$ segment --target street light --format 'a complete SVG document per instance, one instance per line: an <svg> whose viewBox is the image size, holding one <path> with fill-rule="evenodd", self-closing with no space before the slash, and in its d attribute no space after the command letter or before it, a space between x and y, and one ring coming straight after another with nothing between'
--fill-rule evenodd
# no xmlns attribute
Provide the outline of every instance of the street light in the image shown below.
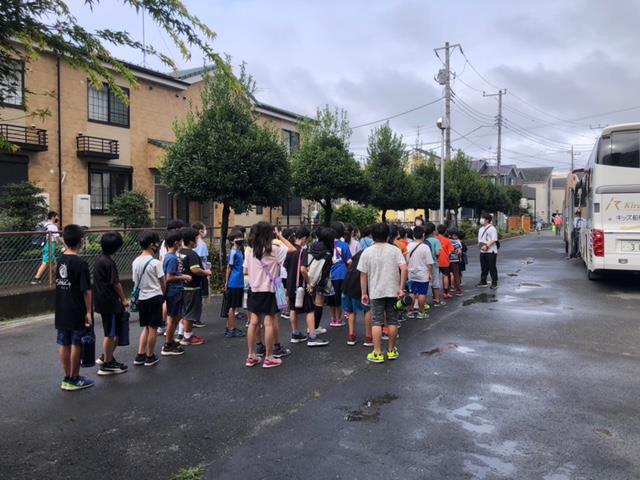
<svg viewBox="0 0 640 480"><path fill-rule="evenodd" d="M445 164L444 159L444 152L445 146L444 142L445 134L445 130L447 127L446 122L441 116L437 121L436 125L441 131L441 145L440 168L440 220L443 225L444 223L444 178L445 180L444 172L444 168Z"/></svg>

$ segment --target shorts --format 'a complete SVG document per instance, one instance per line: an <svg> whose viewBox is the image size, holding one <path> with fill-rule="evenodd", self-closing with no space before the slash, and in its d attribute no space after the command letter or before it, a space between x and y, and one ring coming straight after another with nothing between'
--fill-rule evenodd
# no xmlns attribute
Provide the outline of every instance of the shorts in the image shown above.
<svg viewBox="0 0 640 480"><path fill-rule="evenodd" d="M435 264L433 267L433 276L431 284L432 290L435 289L441 289L442 287L442 280L440 272L440 270Z"/></svg>
<svg viewBox="0 0 640 480"><path fill-rule="evenodd" d="M81 346L81 338L88 332L85 330L63 330L57 329L57 339L56 343L61 346Z"/></svg>
<svg viewBox="0 0 640 480"><path fill-rule="evenodd" d="M446 266L446 267L439 266L439 268L441 275L446 276L448 276L450 273L450 266Z"/></svg>
<svg viewBox="0 0 640 480"><path fill-rule="evenodd" d="M167 315L173 317L181 318L184 310L184 290L176 290L178 291L168 293L166 297L166 301Z"/></svg>
<svg viewBox="0 0 640 480"><path fill-rule="evenodd" d="M349 313L353 313L368 312L371 307L367 305L363 305L360 299L343 294L342 297L341 306L343 311Z"/></svg>
<svg viewBox="0 0 640 480"><path fill-rule="evenodd" d="M410 292L411 294L420 295L427 295L428 292L429 282L425 282L411 281L410 286Z"/></svg>
<svg viewBox="0 0 640 480"><path fill-rule="evenodd" d="M121 337L122 316L122 312L117 314L101 314L104 336L105 337Z"/></svg>
<svg viewBox="0 0 640 480"><path fill-rule="evenodd" d="M257 315L275 315L279 310L277 306L275 292L252 292L252 293L248 300L248 311Z"/></svg>
<svg viewBox="0 0 640 480"><path fill-rule="evenodd" d="M371 306L373 317L372 326L385 326L385 315L386 317L386 325L398 325L398 312L393 308L398 299L393 297L384 297L386 298L372 299L371 302Z"/></svg>
<svg viewBox="0 0 640 480"><path fill-rule="evenodd" d="M42 248L42 263L46 264L50 262L50 259L54 264L56 261L56 243L54 242L49 243L48 240ZM51 245L51 251L49 247L50 247Z"/></svg>
<svg viewBox="0 0 640 480"><path fill-rule="evenodd" d="M184 290L184 314L183 319L187 321L192 322L198 321L201 319L202 311L202 298L200 294L200 289L196 289L192 290Z"/></svg>
<svg viewBox="0 0 640 480"><path fill-rule="evenodd" d="M228 291L229 304L229 308L240 308L243 304L244 288L229 288Z"/></svg>
<svg viewBox="0 0 640 480"><path fill-rule="evenodd" d="M151 298L138 301L139 325L142 327L150 327L157 328L163 326L163 317L162 310L163 300L164 300L162 295L158 295Z"/></svg>
<svg viewBox="0 0 640 480"><path fill-rule="evenodd" d="M342 300L342 288L343 280L331 280L334 291L334 295L327 297L327 306L336 307L340 307Z"/></svg>
<svg viewBox="0 0 640 480"><path fill-rule="evenodd" d="M289 307L292 312L303 314L310 313L314 312L314 299L309 293L305 292L305 294L303 302L303 306L299 308L295 307L295 299L296 299L295 295L289 297Z"/></svg>
<svg viewBox="0 0 640 480"><path fill-rule="evenodd" d="M210 277L202 277L201 285L200 290L200 294L202 298L208 298L209 296L209 289Z"/></svg>

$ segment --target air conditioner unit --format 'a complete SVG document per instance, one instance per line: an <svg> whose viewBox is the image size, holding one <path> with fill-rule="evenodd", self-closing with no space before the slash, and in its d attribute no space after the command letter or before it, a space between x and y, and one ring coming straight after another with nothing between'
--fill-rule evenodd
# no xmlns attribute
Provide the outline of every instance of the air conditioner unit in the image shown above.
<svg viewBox="0 0 640 480"><path fill-rule="evenodd" d="M91 228L91 196L87 194L77 194L73 196L73 223L83 227Z"/></svg>

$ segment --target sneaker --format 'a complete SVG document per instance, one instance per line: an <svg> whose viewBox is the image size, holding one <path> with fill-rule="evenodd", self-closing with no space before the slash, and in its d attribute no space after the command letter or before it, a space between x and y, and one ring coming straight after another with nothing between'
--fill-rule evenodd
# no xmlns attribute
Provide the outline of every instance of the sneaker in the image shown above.
<svg viewBox="0 0 640 480"><path fill-rule="evenodd" d="M445 305L446 305L446 303L442 301L434 301L433 306L436 307L441 307Z"/></svg>
<svg viewBox="0 0 640 480"><path fill-rule="evenodd" d="M245 333L241 330L237 329L230 329L226 328L224 334L225 338L236 338L245 337Z"/></svg>
<svg viewBox="0 0 640 480"><path fill-rule="evenodd" d="M371 347L374 345L372 337L365 337L365 341L363 342L363 346L367 347Z"/></svg>
<svg viewBox="0 0 640 480"><path fill-rule="evenodd" d="M135 358L133 363L137 366L144 365L144 364L146 360L146 355L144 354L137 354Z"/></svg>
<svg viewBox="0 0 640 480"><path fill-rule="evenodd" d="M193 327L198 328L202 328L206 326L201 320L197 320L193 322Z"/></svg>
<svg viewBox="0 0 640 480"><path fill-rule="evenodd" d="M89 388L95 386L93 381L82 376L79 376L74 378L70 378L66 384L61 385L61 388L67 391L75 391Z"/></svg>
<svg viewBox="0 0 640 480"><path fill-rule="evenodd" d="M446 293L442 295L443 298L447 300L449 300L453 298L453 295L449 293Z"/></svg>
<svg viewBox="0 0 640 480"><path fill-rule="evenodd" d="M69 390L70 388L70 378L68 377L64 377L61 383L61 389L64 390Z"/></svg>
<svg viewBox="0 0 640 480"><path fill-rule="evenodd" d="M430 309L431 308L429 304L425 304L424 308L425 310L425 311Z"/></svg>
<svg viewBox="0 0 640 480"><path fill-rule="evenodd" d="M239 329L235 328L233 331L232 336L235 338L241 338L246 336L246 333L243 331Z"/></svg>
<svg viewBox="0 0 640 480"><path fill-rule="evenodd" d="M264 344L260 343L258 343L256 349L256 355L263 357L266 355L266 348Z"/></svg>
<svg viewBox="0 0 640 480"><path fill-rule="evenodd" d="M35 278L30 281L31 286L32 285L39 285L41 281L40 279Z"/></svg>
<svg viewBox="0 0 640 480"><path fill-rule="evenodd" d="M102 364L99 369L97 373L98 375L103 376L126 373L127 367L113 360Z"/></svg>
<svg viewBox="0 0 640 480"><path fill-rule="evenodd" d="M263 363L262 367L265 368L274 368L279 366L282 364L282 360L279 358L266 358Z"/></svg>
<svg viewBox="0 0 640 480"><path fill-rule="evenodd" d="M157 330L157 334L160 335L166 335L166 328L164 327L158 327Z"/></svg>
<svg viewBox="0 0 640 480"><path fill-rule="evenodd" d="M418 312L416 315L416 319L421 320L423 320L429 317L427 315L426 313L422 313Z"/></svg>
<svg viewBox="0 0 640 480"><path fill-rule="evenodd" d="M296 333L293 333L291 336L290 343L295 343L293 344L301 343L307 341L308 337L308 336L300 332Z"/></svg>
<svg viewBox="0 0 640 480"><path fill-rule="evenodd" d="M461 297L463 296L463 292L461 291L457 291L455 294L455 296Z"/></svg>
<svg viewBox="0 0 640 480"><path fill-rule="evenodd" d="M483 288L485 288L489 286L488 283L484 282L478 282L480 283L476 284L476 287Z"/></svg>
<svg viewBox="0 0 640 480"><path fill-rule="evenodd" d="M330 323L330 327L342 327L346 325L342 320L338 319L332 319Z"/></svg>
<svg viewBox="0 0 640 480"><path fill-rule="evenodd" d="M357 340L356 335L352 334L349 334L348 337L347 341L347 345L352 346L356 345L357 344Z"/></svg>
<svg viewBox="0 0 640 480"><path fill-rule="evenodd" d="M200 337L196 335L191 335L191 337L187 339L186 337L184 338L180 341L180 345L185 346L192 346L203 345L205 342L204 338Z"/></svg>
<svg viewBox="0 0 640 480"><path fill-rule="evenodd" d="M384 355L382 354L377 354L374 352L372 352L367 355L367 360L372 363L384 363L385 359Z"/></svg>
<svg viewBox="0 0 640 480"><path fill-rule="evenodd" d="M104 354L100 354L99 357L97 357L95 361L96 365L101 366L104 364Z"/></svg>
<svg viewBox="0 0 640 480"><path fill-rule="evenodd" d="M308 337L307 344L308 347L315 347L326 346L330 343L328 342L330 341L319 338L317 335L313 335Z"/></svg>
<svg viewBox="0 0 640 480"><path fill-rule="evenodd" d="M281 312L281 317L285 319L290 319L290 313L288 312Z"/></svg>
<svg viewBox="0 0 640 480"><path fill-rule="evenodd" d="M393 347L395 348L391 351L388 351L387 354L387 359L390 360L395 360L399 358L399 353L397 347Z"/></svg>
<svg viewBox="0 0 640 480"><path fill-rule="evenodd" d="M245 366L250 367L252 367L261 363L262 362L262 358L258 357L247 357L246 361L245 362Z"/></svg>
<svg viewBox="0 0 640 480"><path fill-rule="evenodd" d="M179 343L184 339L184 335L179 334L175 336L175 340L178 344Z"/></svg>
<svg viewBox="0 0 640 480"><path fill-rule="evenodd" d="M274 346L273 353L273 357L277 358L277 359L286 357L290 355L292 353L290 349L284 348L280 345L276 345L278 346Z"/></svg>
<svg viewBox="0 0 640 480"><path fill-rule="evenodd" d="M494 283L492 285L491 283L490 289L492 290L496 290L498 287L498 285Z"/></svg>
<svg viewBox="0 0 640 480"><path fill-rule="evenodd" d="M323 327L318 327L314 332L315 335L319 335L327 333L327 329Z"/></svg>
<svg viewBox="0 0 640 480"><path fill-rule="evenodd" d="M414 310L415 311L407 312L406 315L407 319L413 319L417 318L418 312Z"/></svg>
<svg viewBox="0 0 640 480"><path fill-rule="evenodd" d="M173 342L170 344L166 344L162 347L161 354L163 356L176 356L181 355L185 353L185 351L177 342Z"/></svg>
<svg viewBox="0 0 640 480"><path fill-rule="evenodd" d="M159 358L154 354L150 355L152 356L147 356L145 360L144 366L147 367L153 366L159 362Z"/></svg>

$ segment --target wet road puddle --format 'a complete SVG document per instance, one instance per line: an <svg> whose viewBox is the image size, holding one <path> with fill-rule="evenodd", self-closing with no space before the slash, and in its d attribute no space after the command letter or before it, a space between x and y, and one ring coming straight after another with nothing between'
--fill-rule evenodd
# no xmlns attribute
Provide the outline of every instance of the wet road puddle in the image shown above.
<svg viewBox="0 0 640 480"><path fill-rule="evenodd" d="M542 285L541 284L533 283L528 283L524 282L526 283L520 283L519 287L542 287Z"/></svg>
<svg viewBox="0 0 640 480"><path fill-rule="evenodd" d="M385 405L389 404L400 397L396 395L388 393L366 400L360 408L356 409L345 409L346 411L345 420L349 422L375 422L379 421L381 413L380 408Z"/></svg>
<svg viewBox="0 0 640 480"><path fill-rule="evenodd" d="M516 273L509 273L508 276L511 277L516 277L519 275Z"/></svg>
<svg viewBox="0 0 640 480"><path fill-rule="evenodd" d="M495 294L481 293L473 297L462 302L462 306L467 306L479 303L494 303L498 301Z"/></svg>
<svg viewBox="0 0 640 480"><path fill-rule="evenodd" d="M523 264L528 265L534 263L535 259L532 257L527 257L523 262Z"/></svg>
<svg viewBox="0 0 640 480"><path fill-rule="evenodd" d="M432 356L443 353L448 350L455 349L457 352L465 354L472 354L476 351L474 349L467 347L461 346L453 342L449 342L443 346L441 346L428 350L422 352L419 354L426 356Z"/></svg>

